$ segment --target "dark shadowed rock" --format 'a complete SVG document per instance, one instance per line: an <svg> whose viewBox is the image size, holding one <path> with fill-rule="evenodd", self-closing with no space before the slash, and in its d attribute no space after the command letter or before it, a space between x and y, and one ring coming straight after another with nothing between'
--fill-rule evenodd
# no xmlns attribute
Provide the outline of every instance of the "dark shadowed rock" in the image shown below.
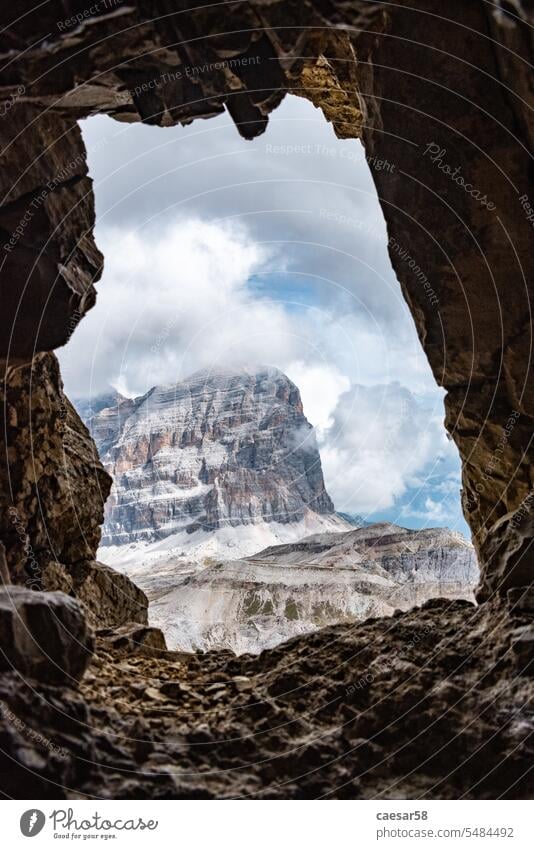
<svg viewBox="0 0 534 849"><path fill-rule="evenodd" d="M148 601L143 591L125 575L102 563L91 560L72 564L68 569L62 564L52 561L44 568L42 576L43 588L49 591L63 591L83 602L87 619L95 629L119 626L129 622L143 624L147 624L147 615Z"/></svg>
<svg viewBox="0 0 534 849"><path fill-rule="evenodd" d="M0 541L0 580L1 584L6 585L11 583L9 569L7 562L4 545Z"/></svg>
<svg viewBox="0 0 534 849"><path fill-rule="evenodd" d="M435 600L418 609L354 625L338 625L292 641L255 657L214 651L201 655L159 651L130 651L127 638L119 648L107 639L98 640L96 653L80 685L83 703L71 689L56 689L54 698L39 704L34 692L4 676L0 681L0 769L3 792L24 799L38 777L42 785L38 797L83 794L106 798L308 798L457 799L528 798L532 797L533 719L527 707L533 696L531 613L504 614L504 605L475 606L465 601ZM52 745L62 747L63 761L49 751ZM34 772L25 777L21 764L32 765ZM15 759L2 765L2 749ZM33 740L33 728L42 736ZM61 788L52 784L61 776Z"/></svg>
<svg viewBox="0 0 534 849"><path fill-rule="evenodd" d="M63 592L69 595L73 595L73 577L64 565L55 561L51 561L43 567L41 578L42 589L48 592Z"/></svg>
<svg viewBox="0 0 534 849"><path fill-rule="evenodd" d="M6 670L16 669L24 675L52 684L75 683L83 674L93 652L93 635L87 624L82 607L77 601L60 592L49 593L37 592L18 586L9 586L0 591L0 665Z"/></svg>
<svg viewBox="0 0 534 849"><path fill-rule="evenodd" d="M98 633L112 648L130 654L140 654L157 657L167 650L165 638L162 632L159 628L146 626L146 627L133 624L127 624L110 631L104 630Z"/></svg>
<svg viewBox="0 0 534 849"><path fill-rule="evenodd" d="M41 570L53 559L69 568L71 563L94 558L100 541L105 502L111 485L111 480L103 467L90 434L64 393L58 362L54 354L44 354L35 358L32 365L19 369L14 373L7 393L3 384L0 388L0 409L3 417L2 431L6 441L0 453L0 476L3 481L0 491L0 537L4 544L12 582L26 584L30 579L33 588L40 589Z"/></svg>
<svg viewBox="0 0 534 849"><path fill-rule="evenodd" d="M144 592L140 589L125 575L97 561L84 561L71 566L71 573L73 577L73 594L84 604L89 622L96 628L121 626L129 622L146 625L148 621L148 601Z"/></svg>
<svg viewBox="0 0 534 849"><path fill-rule="evenodd" d="M241 4L207 5L173 15L166 0L120 4L81 23L64 24L79 5L62 0L28 9L26 3L3 4L0 51L6 56L0 99L16 104L0 123L3 150L1 223L4 252L1 319L3 352L9 358L3 414L1 534L12 579L22 581L53 558L66 565L94 558L102 512L101 466L93 476L80 460L93 445L83 430L79 439L57 380L49 380L55 360L48 353L33 360L40 379L11 367L65 342L92 302L102 261L93 243L94 204L77 120L101 111L119 119L166 125L219 114L226 106L244 136L265 130L265 118L289 89L297 90L329 114L339 135L362 135L368 157L393 163L394 171L371 167L387 223L392 262L434 375L446 391L447 427L459 447L463 465L463 503L483 569L480 608L443 600L389 619L326 629L254 658L233 658L218 652L181 662L138 658L128 666L119 651L102 649L82 683L83 698L66 688L31 690L13 672L1 677L0 782L4 793L19 798L55 798L60 794L131 798L221 797L532 798L532 679L526 674L532 661L532 605L503 607L494 594L532 583L532 442L534 408L531 345L532 259L530 78L532 2L451 2L438 20L435 0L412 0L408 3L254 0ZM24 640L31 631L80 667L79 644L59 631L62 619L74 619L85 634L77 602L59 595L30 597L20 588L19 609L1 606L0 643L23 665L50 674L50 661ZM183 681L191 687L184 710L148 711L144 693L151 678ZM251 680L253 690L228 697L212 684L238 678ZM492 202L492 212L450 177L456 172ZM194 81L182 72L187 64L211 69ZM16 229L34 201L36 213L18 239ZM68 752L64 760L51 753L56 741ZM428 146L443 150L441 162L428 156ZM59 423L66 423L64 464ZM234 69L220 63L235 56Z"/></svg>

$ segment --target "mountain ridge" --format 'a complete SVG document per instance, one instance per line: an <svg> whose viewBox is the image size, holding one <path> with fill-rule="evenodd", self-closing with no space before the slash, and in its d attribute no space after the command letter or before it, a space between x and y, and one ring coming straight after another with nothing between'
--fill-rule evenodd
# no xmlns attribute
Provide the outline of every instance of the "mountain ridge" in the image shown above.
<svg viewBox="0 0 534 849"><path fill-rule="evenodd" d="M341 532L312 534L296 542L273 546L239 559L206 559L203 565L182 559L161 558L149 564L130 561L121 567L143 589L150 601L151 623L164 630L169 645L172 649L187 651L229 650L237 654L262 652L300 634L312 632L331 624L362 621L370 617L390 616L397 610L406 610L435 597L473 601L473 592L478 580L478 569L473 547L461 534L444 528L415 531L387 522Z"/></svg>

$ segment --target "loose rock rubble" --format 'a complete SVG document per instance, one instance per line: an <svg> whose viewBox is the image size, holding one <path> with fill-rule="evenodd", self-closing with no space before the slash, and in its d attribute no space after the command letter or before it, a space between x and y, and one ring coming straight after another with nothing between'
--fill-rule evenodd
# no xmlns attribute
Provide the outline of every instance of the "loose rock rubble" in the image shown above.
<svg viewBox="0 0 534 849"><path fill-rule="evenodd" d="M437 600L395 617L329 628L252 657L218 653L190 655L129 644L118 646L104 636L98 637L96 651L78 690L46 687L37 695L29 680L23 686L13 673L0 685L3 715L1 780L9 795L121 798L461 798L528 797L534 789L530 768L534 754L532 700L534 693L532 654L528 657L522 646L534 633L533 597L523 595L500 605L476 607L468 602ZM50 742L38 745L29 736L28 728L35 728L35 701L40 701L38 731ZM49 758L47 752L53 744L64 756Z"/></svg>

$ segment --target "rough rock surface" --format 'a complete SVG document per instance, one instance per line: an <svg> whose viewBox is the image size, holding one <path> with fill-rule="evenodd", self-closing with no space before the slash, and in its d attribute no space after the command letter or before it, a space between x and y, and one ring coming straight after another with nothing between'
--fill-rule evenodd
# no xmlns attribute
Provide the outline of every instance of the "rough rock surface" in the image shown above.
<svg viewBox="0 0 534 849"><path fill-rule="evenodd" d="M203 656L161 652L157 659L112 648L107 640L99 640L97 652L79 691L42 687L39 695L9 674L0 681L1 732L0 770L3 792L18 798L96 797L113 798L414 798L527 798L532 797L533 719L530 707L533 694L532 656L524 655L534 627L534 602L520 591L505 604L488 603L477 608L465 601L435 601L396 616L324 629L256 657L213 652Z"/></svg>
<svg viewBox="0 0 534 849"><path fill-rule="evenodd" d="M0 542L0 585L6 585L11 583L11 578L6 556L4 544Z"/></svg>
<svg viewBox="0 0 534 849"><path fill-rule="evenodd" d="M103 544L121 544L165 538L169 535L264 523L287 524L301 522L307 513L333 514L333 505L325 489L320 460L312 427L305 418L298 388L277 369L242 370L236 371L202 371L174 385L157 387L128 405L120 398L112 408L102 408L87 421L103 460L114 481L103 529Z"/></svg>
<svg viewBox="0 0 534 849"><path fill-rule="evenodd" d="M7 392L3 385L1 399L6 451L2 457L5 484L0 493L0 535L2 539L3 583L16 583L35 590L59 590L84 601L89 622L97 626L121 625L129 621L145 623L147 602L143 593L125 576L94 560L100 540L105 501L111 487L111 479L104 469L91 436L72 405L64 395L57 359L54 354L41 354L31 364L15 371Z"/></svg>
<svg viewBox="0 0 534 849"><path fill-rule="evenodd" d="M61 564L53 562L47 564L42 574L43 588L49 591L62 590L83 603L87 621L95 628L119 627L128 623L148 624L148 601L143 591L125 575L104 564L94 561L79 561L67 569Z"/></svg>
<svg viewBox="0 0 534 849"><path fill-rule="evenodd" d="M0 471L3 483L0 493L0 536L5 546L7 562L13 583L28 583L39 589L42 568L52 560L68 566L84 559L94 559L100 541L105 502L112 482L100 462L93 440L64 393L57 360L53 353L37 356L32 365L16 370L8 387L3 384L0 390L2 433L7 439L0 457Z"/></svg>
<svg viewBox="0 0 534 849"><path fill-rule="evenodd" d="M170 648L187 651L221 649L242 653L257 653L277 645L294 636L341 622L358 622L371 616L390 615L397 609L408 609L433 597L472 599L479 576L474 549L461 535L442 528L412 531L384 522L349 532L317 534L295 543L272 547L245 559L210 562L206 565L162 559L150 564L133 563L128 569L129 576L145 590L150 602L149 615L151 624L163 630Z"/></svg>
<svg viewBox="0 0 534 849"><path fill-rule="evenodd" d="M159 628L127 624L116 628L100 630L99 635L106 638L108 643L113 649L130 655L135 654L152 657L160 657L167 649L166 639Z"/></svg>
<svg viewBox="0 0 534 849"><path fill-rule="evenodd" d="M24 675L50 683L61 684L77 681L82 675L90 659L93 649L93 637L91 629L87 625L82 608L76 601L59 592L51 593L36 592L20 586L9 585L0 590L0 664L3 670L17 670Z"/></svg>

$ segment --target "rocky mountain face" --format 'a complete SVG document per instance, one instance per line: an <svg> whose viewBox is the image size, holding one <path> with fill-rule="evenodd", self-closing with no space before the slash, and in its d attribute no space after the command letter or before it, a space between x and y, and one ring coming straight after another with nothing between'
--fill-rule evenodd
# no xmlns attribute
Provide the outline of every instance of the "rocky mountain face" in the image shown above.
<svg viewBox="0 0 534 849"><path fill-rule="evenodd" d="M312 535L298 542L268 548L248 558L199 564L166 558L155 561L149 567L132 559L126 569L128 575L146 594L150 602L149 614L151 625L161 628L171 648L186 651L227 649L237 653L258 653L294 637L335 623L362 621L371 616L388 616L398 609L406 610L435 597L472 599L479 575L474 549L462 535L443 528L414 531L387 523L376 523L356 530Z"/></svg>
<svg viewBox="0 0 534 849"><path fill-rule="evenodd" d="M283 545L270 548L249 559L255 561L273 564L283 562L290 566L314 565L321 568L348 567L404 584L409 583L414 586L431 583L446 592L449 587L474 585L478 578L478 570L473 547L461 534L442 527L417 530L411 530L385 521L366 525L345 533L328 533L311 536L294 544Z"/></svg>
<svg viewBox="0 0 534 849"><path fill-rule="evenodd" d="M289 525L300 523L311 516L332 517L332 527L337 525L332 502L326 491L313 429L305 417L298 388L276 368L252 370L200 372L174 385L153 387L146 395L131 401L116 393L80 407L97 445L104 464L115 481L106 509L102 543L108 545L144 542L149 543L175 535L186 537L197 531L212 532L240 526L268 524ZM300 526L293 538L303 535ZM263 546L252 542L252 551ZM341 530L344 526L343 520L336 520Z"/></svg>

